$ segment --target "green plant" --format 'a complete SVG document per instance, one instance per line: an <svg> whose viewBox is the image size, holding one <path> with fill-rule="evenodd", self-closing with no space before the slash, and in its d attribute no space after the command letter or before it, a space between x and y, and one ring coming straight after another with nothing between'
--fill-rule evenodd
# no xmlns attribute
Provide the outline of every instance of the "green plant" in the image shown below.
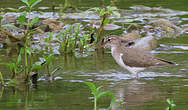
<svg viewBox="0 0 188 110"><path fill-rule="evenodd" d="M52 75L51 71L50 66L52 59L53 61L54 55L50 54L51 55L46 56L48 55L43 55L44 61L45 59L45 64L47 68L48 74L48 76L52 76Z"/></svg>
<svg viewBox="0 0 188 110"><path fill-rule="evenodd" d="M80 32L82 31L80 27L80 24L75 25L77 26L73 25L71 25L64 29L55 36L57 37L60 44L60 49L61 53L66 54L74 54L77 47L78 48L80 49L80 52L83 52L84 49L88 49L87 48L88 43L87 42L89 38L89 36L87 36L87 34Z"/></svg>
<svg viewBox="0 0 188 110"><path fill-rule="evenodd" d="M19 7L19 10L24 9L25 11L18 16L17 21L18 21L17 24L25 26L26 28L24 32L24 36L23 34L22 38L24 42L24 64L25 70L24 68L25 74L25 79L26 77L25 81L28 82L29 80L29 69L30 65L29 67L28 55L31 55L32 51L33 52L31 48L30 50L30 39L34 31L35 33L36 29L31 29L31 28L34 24L38 22L39 19L36 15L32 20L31 17L31 12L36 5L40 2L42 1L40 0L22 0L20 1L24 3L24 6ZM10 69L13 70L14 73L16 73L16 69L15 68L17 67L16 63L10 64L12 63L8 63L5 65L9 66ZM20 29L14 25L10 24L6 24L8 25L4 25L4 27Z"/></svg>
<svg viewBox="0 0 188 110"><path fill-rule="evenodd" d="M19 9L25 9L28 13L28 19L26 19L26 17L27 13L25 12L21 14L18 18L18 24L25 25L26 25L26 30L24 36L25 42L24 46L25 52L24 50L25 66L25 72L26 80L29 81L29 75L28 60L28 54L32 53L31 52L31 49L29 49L29 43L30 45L29 40L31 36L32 32L33 31L35 30L30 30L30 27L36 23L36 21L37 23L39 18L36 16L31 20L30 16L31 12L35 5L36 5L40 2L42 1L40 0L21 0L25 5L20 7Z"/></svg>
<svg viewBox="0 0 188 110"><path fill-rule="evenodd" d="M0 64L4 65L8 67L12 73L12 79L14 79L17 74L18 76L18 72L19 74L22 70L23 72L22 65L20 64L21 62L22 57L21 59L23 52L24 54L24 50L22 49L21 49L17 58L13 58L10 62L1 62Z"/></svg>
<svg viewBox="0 0 188 110"><path fill-rule="evenodd" d="M175 110L175 106L177 105L175 105L173 100L171 99L166 99L166 100L169 105L165 110Z"/></svg>
<svg viewBox="0 0 188 110"><path fill-rule="evenodd" d="M120 13L119 13L117 8L115 7L108 7L104 8L92 8L88 10L93 10L98 13L98 14L100 18L100 25L98 29L96 31L97 35L96 36L95 43L97 48L100 47L100 46L102 42L103 37L104 39L104 26L108 24L110 21L109 16L113 14L117 16L120 16Z"/></svg>
<svg viewBox="0 0 188 110"><path fill-rule="evenodd" d="M94 97L94 110L97 110L97 100L102 97L107 95L111 96L111 103L109 108L111 108L114 102L115 102L114 95L112 92L108 91L100 92L100 90L102 87L103 86L96 87L93 83L89 82L83 82L87 85L88 85Z"/></svg>
<svg viewBox="0 0 188 110"><path fill-rule="evenodd" d="M49 32L48 35L50 37L44 38L45 42L45 52L47 52L51 54L53 53L52 43L53 37L53 33L51 32Z"/></svg>
<svg viewBox="0 0 188 110"><path fill-rule="evenodd" d="M0 75L1 85L4 85L4 79L1 72L0 71Z"/></svg>

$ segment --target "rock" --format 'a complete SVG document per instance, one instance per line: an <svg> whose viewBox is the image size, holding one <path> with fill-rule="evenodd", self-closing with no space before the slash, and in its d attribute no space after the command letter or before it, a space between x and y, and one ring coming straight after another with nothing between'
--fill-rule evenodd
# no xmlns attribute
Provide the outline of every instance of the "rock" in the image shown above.
<svg viewBox="0 0 188 110"><path fill-rule="evenodd" d="M156 28L160 27L162 32L160 37L175 37L181 34L182 33L182 29L179 27L175 25L171 22L168 20L164 19L160 19L153 22L154 29L155 28Z"/></svg>
<svg viewBox="0 0 188 110"><path fill-rule="evenodd" d="M17 16L16 15L13 15L9 16L4 16L2 20L1 21L1 25L10 24L15 24L17 19Z"/></svg>
<svg viewBox="0 0 188 110"><path fill-rule="evenodd" d="M132 24L128 26L127 31L129 33L131 33L133 31L139 31L142 27L140 25L136 24Z"/></svg>
<svg viewBox="0 0 188 110"><path fill-rule="evenodd" d="M104 26L104 30L115 30L120 28L122 27L115 24L107 24ZM92 21L89 21L90 26L98 28L100 27L100 21L90 20Z"/></svg>
<svg viewBox="0 0 188 110"><path fill-rule="evenodd" d="M151 7L153 8L142 5L137 5L135 6L131 6L130 8L138 12L157 12L170 13L175 12L173 10L169 9L167 9L159 7Z"/></svg>
<svg viewBox="0 0 188 110"><path fill-rule="evenodd" d="M49 29L49 30L57 32L61 30L64 24L58 21L49 19L44 20L43 21L42 20L43 24L48 25Z"/></svg>
<svg viewBox="0 0 188 110"><path fill-rule="evenodd" d="M108 24L104 26L104 30L115 30L120 28L122 27L114 24Z"/></svg>
<svg viewBox="0 0 188 110"><path fill-rule="evenodd" d="M188 24L183 24L185 25L181 25L181 27L183 30L183 32L187 32L188 30Z"/></svg>
<svg viewBox="0 0 188 110"><path fill-rule="evenodd" d="M120 39L125 40L135 40L140 38L141 36L137 31L133 31L130 33L128 33L121 36Z"/></svg>

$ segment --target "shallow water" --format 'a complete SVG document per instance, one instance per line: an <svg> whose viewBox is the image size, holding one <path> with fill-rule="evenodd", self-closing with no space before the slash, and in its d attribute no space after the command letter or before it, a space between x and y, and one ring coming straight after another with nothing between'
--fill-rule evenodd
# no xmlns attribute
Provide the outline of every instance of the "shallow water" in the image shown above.
<svg viewBox="0 0 188 110"><path fill-rule="evenodd" d="M175 62L179 65L154 68L151 68L139 74L140 78L139 80L135 80L135 76L122 68L116 64L109 51L106 50L105 55L99 55L95 52L91 52L84 57L72 57L68 56L66 57L58 55L54 58L53 67L60 66L64 68L56 73L55 81L47 81L41 74L40 76L37 88L18 87L14 88L0 88L0 109L5 110L23 110L27 109L32 110L85 110L93 109L92 100L92 95L91 95L88 87L80 82L87 81L91 81L98 86L104 86L102 90L108 90L113 92L117 99L121 97L126 104L126 110L164 110L168 106L165 99L170 98L174 100L176 105L176 110L187 110L188 106L188 61L188 53L187 48L188 40L188 34L183 34L182 37L159 39L160 47L151 52L161 58ZM116 2L118 8L127 9L131 6L135 5L158 6L177 10L181 10L181 12L188 11L187 0L176 1L172 0L165 1L151 0L146 2L135 0L137 1L126 1L120 0ZM85 2L81 0L78 0L69 2L74 6L84 10L90 8L88 7L100 6L100 4L109 5L109 1L104 2L102 1L95 2L91 1ZM21 2L8 0L0 0L0 7L17 7L13 4ZM110 97L103 97L98 103L101 110L108 107L110 101ZM151 14L140 12L129 17L130 19L137 18L140 22L143 18L143 16L150 16ZM4 61L8 61L11 58L7 54L7 50L0 48L0 55ZM49 7L53 0L44 1L39 7ZM8 77L8 73L7 68L0 66L0 71L4 74L5 78ZM88 18L82 18L82 14L77 16L83 19L81 20L90 19L95 19L96 16ZM63 3L61 0L56 0L56 3ZM187 22L185 18L187 16L183 16L184 20L183 23ZM127 14L119 19L127 18ZM174 12L171 16L177 16ZM14 58L14 52L10 55ZM161 16L166 17L163 13ZM8 5L1 5L6 3Z"/></svg>

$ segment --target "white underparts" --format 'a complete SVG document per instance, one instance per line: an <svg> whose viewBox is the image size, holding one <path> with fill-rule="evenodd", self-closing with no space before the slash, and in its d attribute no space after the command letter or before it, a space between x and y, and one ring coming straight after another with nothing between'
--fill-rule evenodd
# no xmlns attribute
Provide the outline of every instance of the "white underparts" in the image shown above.
<svg viewBox="0 0 188 110"><path fill-rule="evenodd" d="M111 51L112 55L117 63L122 67L125 69L127 69L130 73L137 74L137 73L142 71L146 68L140 67L132 67L125 65L122 59L123 53L115 53L115 49L117 48L113 47L112 46Z"/></svg>

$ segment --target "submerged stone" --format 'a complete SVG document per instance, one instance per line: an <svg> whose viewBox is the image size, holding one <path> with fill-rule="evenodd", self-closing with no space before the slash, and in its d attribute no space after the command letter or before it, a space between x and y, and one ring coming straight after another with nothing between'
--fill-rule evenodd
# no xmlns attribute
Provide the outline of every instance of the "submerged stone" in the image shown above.
<svg viewBox="0 0 188 110"><path fill-rule="evenodd" d="M182 29L171 22L169 20L165 19L160 19L153 22L154 29L155 28L160 27L162 32L160 37L175 37L181 34L182 33Z"/></svg>

